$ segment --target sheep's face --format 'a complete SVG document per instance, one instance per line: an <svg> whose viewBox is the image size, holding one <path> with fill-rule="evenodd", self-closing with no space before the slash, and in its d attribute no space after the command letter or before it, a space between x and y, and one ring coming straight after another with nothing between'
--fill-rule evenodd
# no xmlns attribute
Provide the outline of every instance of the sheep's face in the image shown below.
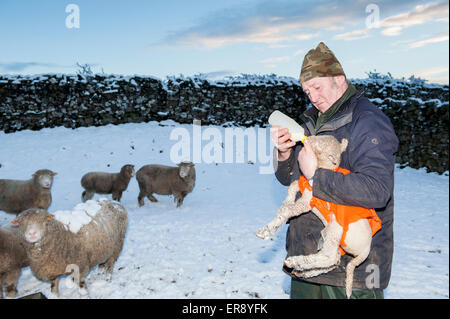
<svg viewBox="0 0 450 319"><path fill-rule="evenodd" d="M194 168L194 164L191 162L183 162L179 164L178 163L179 169L179 176L184 179L185 178L190 175L192 175L195 169Z"/></svg>
<svg viewBox="0 0 450 319"><path fill-rule="evenodd" d="M54 215L47 213L45 210L33 208L25 211L19 214L16 219L15 219L10 223L15 226L19 226L19 230L22 234L25 240L29 243L34 243L38 242L43 238L47 224L52 218L53 220Z"/></svg>
<svg viewBox="0 0 450 319"><path fill-rule="evenodd" d="M43 188L50 189L52 185L54 176L58 174L49 170L38 170L37 172L32 175L35 181Z"/></svg>
<svg viewBox="0 0 450 319"><path fill-rule="evenodd" d="M335 169L339 167L341 159L341 153L346 150L347 145L347 141L345 138L340 144L335 137L328 135L323 135L319 136L311 136L307 138L316 156L317 160L318 167L326 169Z"/></svg>
<svg viewBox="0 0 450 319"><path fill-rule="evenodd" d="M121 168L121 172L125 172L126 175L130 177L131 177L135 176L135 172L134 165L128 165L130 164L126 165Z"/></svg>

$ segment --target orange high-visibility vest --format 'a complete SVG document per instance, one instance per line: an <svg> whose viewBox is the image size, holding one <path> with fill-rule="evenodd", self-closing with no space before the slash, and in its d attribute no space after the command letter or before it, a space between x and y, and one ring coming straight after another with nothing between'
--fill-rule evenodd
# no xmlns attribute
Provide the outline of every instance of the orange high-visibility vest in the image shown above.
<svg viewBox="0 0 450 319"><path fill-rule="evenodd" d="M326 201L316 197L312 197L310 204L311 208L316 207L324 217L327 222L330 222L330 218L331 214L334 214L338 223L343 227L343 235L342 235L339 249L342 256L346 252L341 248L346 246L345 239L349 224L350 224L364 218L368 219L372 232L372 237L381 227L382 223L380 219L377 215L374 209L368 209L363 207L342 205ZM307 179L303 176L301 176L298 183L301 193L306 189L312 192L312 188ZM345 175L351 172L350 171L339 167L332 171L341 173Z"/></svg>

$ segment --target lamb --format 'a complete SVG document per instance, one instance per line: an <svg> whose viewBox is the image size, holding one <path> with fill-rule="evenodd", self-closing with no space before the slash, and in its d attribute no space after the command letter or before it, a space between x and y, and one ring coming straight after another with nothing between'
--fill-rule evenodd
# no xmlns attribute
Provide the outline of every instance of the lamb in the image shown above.
<svg viewBox="0 0 450 319"><path fill-rule="evenodd" d="M125 235L128 223L128 215L126 209L120 204L103 198L98 201L90 200L85 203L80 203L71 211L58 211L50 215L46 210L34 208L28 209L20 214L12 221L13 225L19 226L19 231L24 238L24 244L30 264L30 269L37 278L51 281L51 291L57 296L59 292L58 285L59 276L73 273L80 279L78 283L81 289L86 289L85 277L90 270L97 265L105 269L108 274L112 274L114 264L122 250Z"/></svg>
<svg viewBox="0 0 450 319"><path fill-rule="evenodd" d="M153 193L164 195L174 194L174 198L177 202L177 207L181 206L186 195L193 191L195 184L196 174L194 164L191 162L181 162L175 167L160 165L146 165L142 167L137 171L136 176L140 190L138 197L139 206L143 206L145 195L151 202L157 202L157 199L153 195Z"/></svg>
<svg viewBox="0 0 450 319"><path fill-rule="evenodd" d="M22 180L16 180L0 179L0 209L8 213L17 215L20 212L30 208L35 208L48 209L52 200L51 193L51 189L53 182L53 178L58 174L47 169L41 169L32 174L32 179L24 181Z"/></svg>
<svg viewBox="0 0 450 319"><path fill-rule="evenodd" d="M279 210L277 216L267 225L258 231L257 236L264 239L272 237L280 226L290 218L302 214L311 210L322 222L325 226L321 233L323 242L322 248L315 254L304 256L290 256L285 261L285 265L294 269L294 273L300 277L310 278L332 270L339 265L341 255L347 253L355 256L348 264L346 268L346 294L349 299L352 291L354 269L366 259L370 252L372 237L381 227L381 221L373 209L368 209L334 204L319 199L312 196L312 189L305 178L301 177L300 181L295 181L289 186L286 198ZM346 150L348 142L345 138L340 144L333 136L325 135L321 136L312 136L308 138L311 146L317 158L318 167L337 171L347 174L346 170L339 168L342 153ZM298 190L303 192L301 198L295 201ZM347 220L352 213L351 219L345 224L343 216L345 212ZM327 213L330 207L334 208Z"/></svg>
<svg viewBox="0 0 450 319"><path fill-rule="evenodd" d="M25 249L22 245L22 238L17 230L11 227L0 228L0 300L2 297L2 289L4 285L6 297L15 298L17 293L16 287L22 268L29 266L29 264Z"/></svg>
<svg viewBox="0 0 450 319"><path fill-rule="evenodd" d="M90 172L84 175L81 180L81 185L86 190L82 192L82 201L85 202L93 197L95 193L102 194L112 194L112 199L120 202L122 196L122 192L127 189L130 180L135 174L134 165L127 164L122 167L119 173Z"/></svg>

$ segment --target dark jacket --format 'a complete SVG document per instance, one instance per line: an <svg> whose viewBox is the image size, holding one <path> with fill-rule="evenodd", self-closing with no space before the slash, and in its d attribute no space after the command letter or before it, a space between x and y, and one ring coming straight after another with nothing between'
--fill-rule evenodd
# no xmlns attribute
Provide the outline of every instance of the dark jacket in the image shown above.
<svg viewBox="0 0 450 319"><path fill-rule="evenodd" d="M367 259L355 269L353 288L386 288L390 278L393 252L393 240L394 174L395 154L398 148L398 139L389 118L366 98L360 90L343 104L337 112L316 131L314 126L319 112L313 107L307 110L300 118L306 135L333 135L340 141L345 137L349 142L347 149L342 155L341 167L350 170L350 174L346 175L323 169L317 169L313 179L313 196L339 204L369 208L374 208L382 221L382 228L373 236L371 251ZM290 219L286 239L287 256L307 255L316 253L322 230L324 226L312 212ZM298 143L288 159L278 163L275 174L280 183L286 186L301 176L297 160L302 144ZM306 281L336 286L345 286L345 268L352 255L342 255L340 265L334 270L316 277L305 279ZM371 278L379 281L366 286L366 278L370 282ZM283 270L293 276L292 270L284 266Z"/></svg>

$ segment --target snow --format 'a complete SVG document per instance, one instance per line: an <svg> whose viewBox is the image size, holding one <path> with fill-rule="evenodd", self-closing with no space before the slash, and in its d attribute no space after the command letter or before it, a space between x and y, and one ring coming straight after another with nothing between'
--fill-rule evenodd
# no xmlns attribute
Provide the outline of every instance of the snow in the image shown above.
<svg viewBox="0 0 450 319"><path fill-rule="evenodd" d="M89 224L94 216L101 210L100 202L108 199L104 198L101 198L98 200L89 200L84 203L80 203L75 206L72 210L59 210L53 213L55 220L60 222L69 230L74 233L76 233L85 225Z"/></svg>
<svg viewBox="0 0 450 319"><path fill-rule="evenodd" d="M144 207L139 207L137 200L139 189L134 177L120 200L129 213L129 224L122 253L116 263L111 281L97 271L97 266L87 276L88 295L83 294L63 279L60 283L60 298L264 298L289 299L290 279L281 269L285 254L285 238L287 226L282 226L272 241L263 241L255 236L257 230L272 219L284 198L287 188L279 184L273 174L261 174L259 159L249 161L237 163L213 162L209 164L202 162L196 164L197 181L193 192L187 195L182 206L177 209L172 196L155 195L159 202L149 202L146 198ZM0 178L29 179L34 171L45 167L57 172L52 189L53 200L49 213L68 210L80 203L82 190L80 183L81 176L90 171L118 172L124 164L134 164L137 171L142 165L157 163L171 166L170 151L176 141L170 139L171 133L175 128L183 128L190 132L194 131L191 125L165 121L161 123L156 122L71 129L61 127L36 131L26 130L9 134L0 133ZM394 253L391 282L385 293L385 298L449 298L449 177L416 169L395 167L395 192ZM24 268L18 283L19 297L41 291L49 298L57 298L50 291L50 283L37 280L28 268ZM0 225L7 225L15 217L0 211ZM205 126L201 129L218 129L224 137L225 127ZM95 195L95 200L106 195ZM202 146L209 142L203 139Z"/></svg>

